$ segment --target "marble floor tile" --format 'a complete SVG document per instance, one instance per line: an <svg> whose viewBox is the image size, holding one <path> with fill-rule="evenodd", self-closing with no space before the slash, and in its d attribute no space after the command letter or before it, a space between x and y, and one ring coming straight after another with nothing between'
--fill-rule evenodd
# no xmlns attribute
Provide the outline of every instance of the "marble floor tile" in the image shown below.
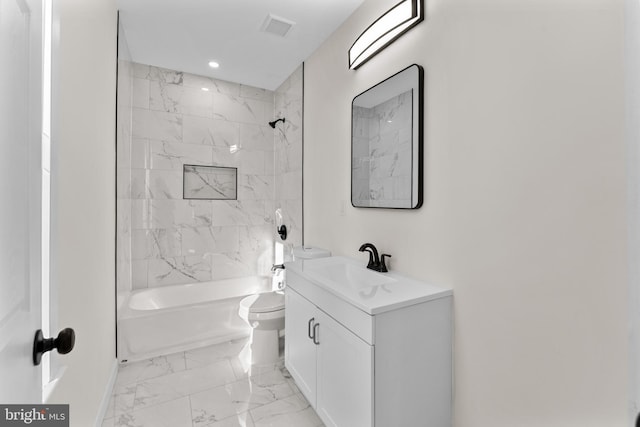
<svg viewBox="0 0 640 427"><path fill-rule="evenodd" d="M238 358L229 359L235 375L238 380L248 377L248 373L251 368L250 366L250 362L241 360Z"/></svg>
<svg viewBox="0 0 640 427"><path fill-rule="evenodd" d="M194 394L190 396L193 426L197 427L201 427L230 417L239 413L247 412L247 408L240 402L236 402L232 395L232 391L224 386L216 388L199 393Z"/></svg>
<svg viewBox="0 0 640 427"><path fill-rule="evenodd" d="M248 338L243 338L241 339L235 340L215 345L193 350L185 352L186 365L187 369L192 369L202 367L222 360L236 358L248 341Z"/></svg>
<svg viewBox="0 0 640 427"><path fill-rule="evenodd" d="M135 393L134 409L145 407L175 399L179 397L185 396L236 381L230 362L226 359L221 361L198 368L174 373L169 375L158 377L139 383Z"/></svg>
<svg viewBox="0 0 640 427"><path fill-rule="evenodd" d="M300 393L282 360L274 364L263 366L250 366L246 345L249 339L244 338L203 348L120 365L115 387L101 427L256 427L260 426L281 427L316 427L324 425L309 404Z"/></svg>
<svg viewBox="0 0 640 427"><path fill-rule="evenodd" d="M275 370L280 370L287 377L291 377L284 367L284 344L281 345L280 354L280 361L274 364L270 364L258 366L251 366L251 356L249 343L247 339L247 345L244 346L238 355L230 360L232 367L237 379L243 379L249 376L261 375L261 374Z"/></svg>
<svg viewBox="0 0 640 427"><path fill-rule="evenodd" d="M254 427L254 424L249 413L245 412L246 413L239 414L220 421L215 422L211 424L208 424L204 427Z"/></svg>
<svg viewBox="0 0 640 427"><path fill-rule="evenodd" d="M125 413L115 418L114 427L187 427L192 425L189 398L185 397L147 408L133 411Z"/></svg>
<svg viewBox="0 0 640 427"><path fill-rule="evenodd" d="M141 361L120 364L116 381L116 385L122 385L158 377L185 370L185 365L184 352L170 355L157 357Z"/></svg>
<svg viewBox="0 0 640 427"><path fill-rule="evenodd" d="M265 405L250 411L255 427L278 427L282 426L309 427L316 427L324 425L306 400L302 395L294 395L287 398L279 400L267 405Z"/></svg>
<svg viewBox="0 0 640 427"><path fill-rule="evenodd" d="M191 401L194 426L199 427L211 422L221 420L232 414L239 414L247 411L276 401L291 396L293 392L286 379L279 370L272 370L260 375L254 375L242 380L213 389L191 395Z"/></svg>
<svg viewBox="0 0 640 427"><path fill-rule="evenodd" d="M129 386L122 391L114 393L111 400L113 407L114 418L122 414L134 410L135 387Z"/></svg>

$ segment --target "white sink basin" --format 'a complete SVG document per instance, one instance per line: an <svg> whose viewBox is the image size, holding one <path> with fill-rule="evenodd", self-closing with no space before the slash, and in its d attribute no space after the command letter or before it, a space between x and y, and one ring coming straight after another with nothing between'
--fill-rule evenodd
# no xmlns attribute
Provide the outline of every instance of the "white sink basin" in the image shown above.
<svg viewBox="0 0 640 427"><path fill-rule="evenodd" d="M343 286L347 286L357 290L365 288L389 284L397 280L384 274L369 270L363 266L354 265L349 263L333 263L324 265L320 268L312 268L313 272L320 280L324 279Z"/></svg>
<svg viewBox="0 0 640 427"><path fill-rule="evenodd" d="M287 285L308 299L320 301L332 310L344 310L343 301L370 315L373 315L451 295L451 290L406 277L394 272L380 273L366 268L366 260L362 259L357 260L340 256L294 261L287 264Z"/></svg>

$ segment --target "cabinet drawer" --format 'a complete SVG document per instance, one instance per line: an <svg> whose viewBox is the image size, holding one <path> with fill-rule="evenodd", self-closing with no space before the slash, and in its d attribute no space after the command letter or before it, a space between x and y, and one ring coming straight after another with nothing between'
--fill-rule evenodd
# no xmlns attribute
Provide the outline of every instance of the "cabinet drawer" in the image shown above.
<svg viewBox="0 0 640 427"><path fill-rule="evenodd" d="M319 308L370 345L374 345L374 326L373 317L343 300L325 289L313 284L300 276L295 271L287 270L287 286L293 289L301 295L315 304Z"/></svg>

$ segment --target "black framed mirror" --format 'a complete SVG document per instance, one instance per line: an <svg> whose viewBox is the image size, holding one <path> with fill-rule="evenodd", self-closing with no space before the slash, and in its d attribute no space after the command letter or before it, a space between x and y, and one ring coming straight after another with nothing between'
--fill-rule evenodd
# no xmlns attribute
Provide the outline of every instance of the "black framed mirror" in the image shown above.
<svg viewBox="0 0 640 427"><path fill-rule="evenodd" d="M423 204L423 99L424 71L421 66L413 64L358 95L352 100L351 173L351 202L354 207L371 208L416 209Z"/></svg>

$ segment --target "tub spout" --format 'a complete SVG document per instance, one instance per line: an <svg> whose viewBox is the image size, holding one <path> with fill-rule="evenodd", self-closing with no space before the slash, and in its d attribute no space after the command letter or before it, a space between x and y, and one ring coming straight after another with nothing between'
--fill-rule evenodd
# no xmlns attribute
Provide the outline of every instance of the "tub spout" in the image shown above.
<svg viewBox="0 0 640 427"><path fill-rule="evenodd" d="M274 264L271 269L272 272L277 272L279 270L285 270L285 268L284 264Z"/></svg>

